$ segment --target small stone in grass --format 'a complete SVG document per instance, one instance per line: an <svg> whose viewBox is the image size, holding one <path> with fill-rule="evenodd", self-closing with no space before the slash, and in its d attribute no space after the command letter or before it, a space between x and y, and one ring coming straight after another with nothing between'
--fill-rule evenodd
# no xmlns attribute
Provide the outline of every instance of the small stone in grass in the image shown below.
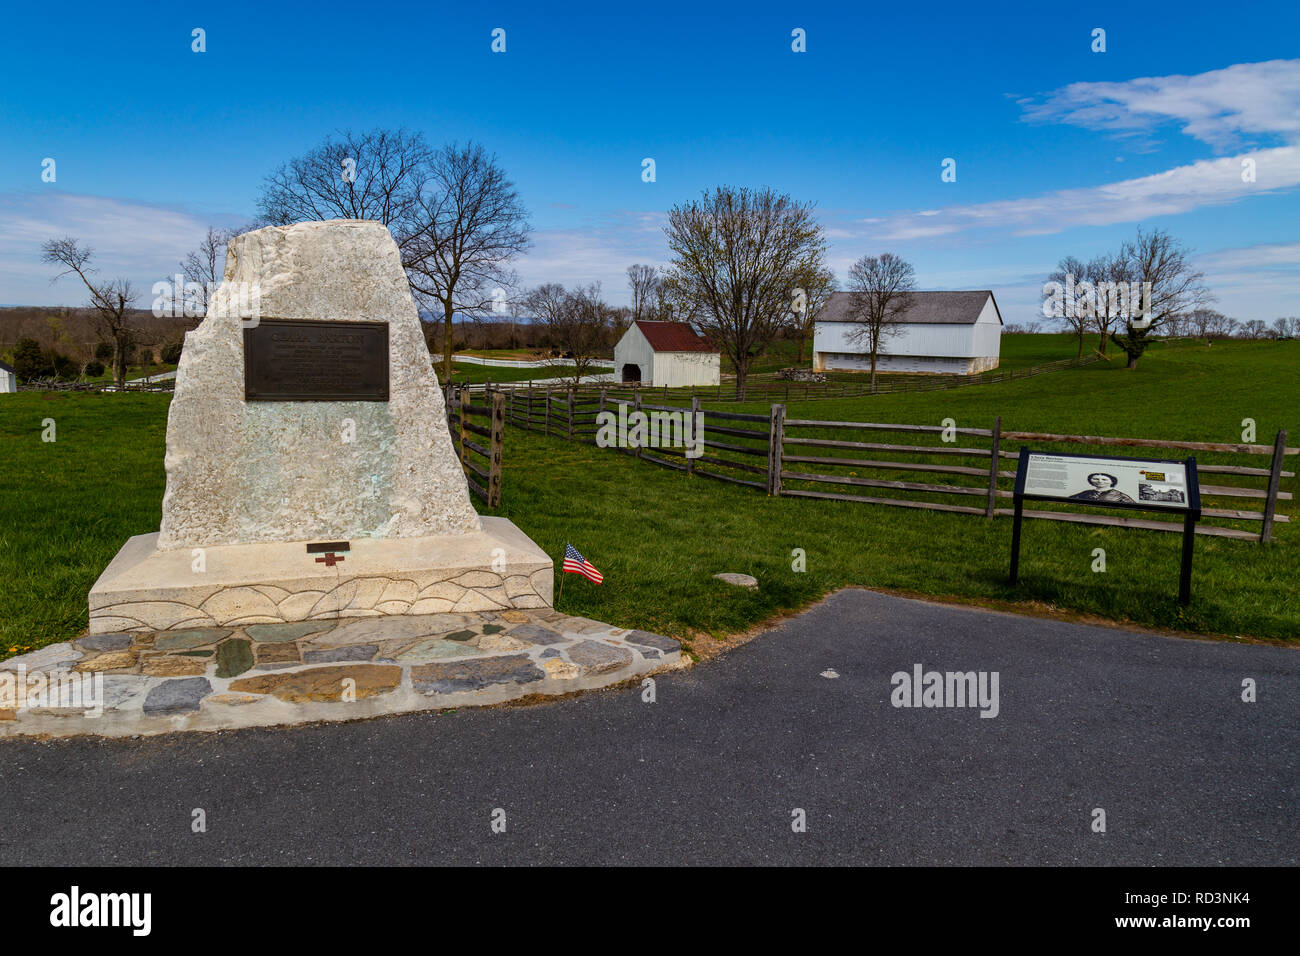
<svg viewBox="0 0 1300 956"><path fill-rule="evenodd" d="M757 579L750 575L737 573L728 573L717 573L713 577L735 586L750 589L758 589L758 584Z"/></svg>

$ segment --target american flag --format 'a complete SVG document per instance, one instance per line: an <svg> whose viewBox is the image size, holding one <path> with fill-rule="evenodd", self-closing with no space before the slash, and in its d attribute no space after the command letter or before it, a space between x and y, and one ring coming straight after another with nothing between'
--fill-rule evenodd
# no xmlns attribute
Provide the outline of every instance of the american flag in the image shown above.
<svg viewBox="0 0 1300 956"><path fill-rule="evenodd" d="M561 571L580 574L596 584L601 584L604 576L572 546L566 542L566 549Z"/></svg>

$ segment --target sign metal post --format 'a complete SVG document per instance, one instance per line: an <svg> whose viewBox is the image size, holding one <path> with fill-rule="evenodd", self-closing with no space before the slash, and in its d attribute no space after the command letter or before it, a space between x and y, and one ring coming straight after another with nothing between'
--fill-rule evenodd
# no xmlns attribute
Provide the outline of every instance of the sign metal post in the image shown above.
<svg viewBox="0 0 1300 956"><path fill-rule="evenodd" d="M1082 504L1091 507L1182 514L1183 530L1178 599L1180 606L1190 603L1192 562L1196 523L1202 515L1196 460L1193 456L1183 460L1139 459L1034 451L1021 446L1014 493L1014 517L1009 578L1012 585L1018 583L1024 500Z"/></svg>

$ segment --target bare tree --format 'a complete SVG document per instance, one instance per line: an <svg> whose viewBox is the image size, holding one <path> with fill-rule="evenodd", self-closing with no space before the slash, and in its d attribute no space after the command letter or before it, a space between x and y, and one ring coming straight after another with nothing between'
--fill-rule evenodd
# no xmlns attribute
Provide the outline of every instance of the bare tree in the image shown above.
<svg viewBox="0 0 1300 956"><path fill-rule="evenodd" d="M1185 336L1189 327L1189 318L1185 313L1180 313L1169 316L1162 331L1164 337L1172 339Z"/></svg>
<svg viewBox="0 0 1300 956"><path fill-rule="evenodd" d="M51 281L56 281L65 275L74 274L83 282L90 294L89 306L92 324L100 341L112 344L114 382L120 388L125 382L127 356L136 330L128 321L138 294L127 279L119 278L99 282L92 278L97 270L91 267L93 252L89 246L84 247L73 237L47 240L42 246L42 261L64 267Z"/></svg>
<svg viewBox="0 0 1300 956"><path fill-rule="evenodd" d="M812 211L814 207L768 189L755 190L722 186L696 200L671 208L665 232L674 259L664 278L666 299L673 304L677 317L691 322L728 354L736 372L737 394L743 401L747 376L754 359L762 353L786 321L797 280L819 269L825 254L825 239Z"/></svg>
<svg viewBox="0 0 1300 956"><path fill-rule="evenodd" d="M1223 339L1236 337L1240 329L1240 323L1235 318L1229 317L1219 313L1210 331L1210 339L1217 338Z"/></svg>
<svg viewBox="0 0 1300 956"><path fill-rule="evenodd" d="M1226 318L1222 313L1210 308L1198 308L1189 311L1186 315L1185 320L1189 330L1196 337L1209 339L1214 332L1221 327Z"/></svg>
<svg viewBox="0 0 1300 956"><path fill-rule="evenodd" d="M627 274L632 295L632 320L635 321L652 318L659 300L660 272L659 268L653 265L635 264L627 268Z"/></svg>
<svg viewBox="0 0 1300 956"><path fill-rule="evenodd" d="M527 248L530 228L525 209L513 185L494 158L473 142L461 147L451 143L437 151L428 162L428 175L410 220L411 230L406 259L407 275L417 296L441 306L444 322L444 343L451 343L454 314L479 314L490 309L495 289L509 286L516 280L508 265ZM451 349L449 345L443 349L443 381L451 380Z"/></svg>
<svg viewBox="0 0 1300 956"><path fill-rule="evenodd" d="M1048 282L1058 282L1063 288L1063 313L1061 317L1069 329L1077 338L1077 357L1081 358L1083 354L1085 337L1094 319L1092 304L1083 304L1078 301L1078 284L1080 280L1091 283L1089 266L1074 256L1067 255L1060 260L1056 268L1048 277Z"/></svg>
<svg viewBox="0 0 1300 956"><path fill-rule="evenodd" d="M1129 294L1132 277L1132 262L1122 249L1120 254L1097 256L1086 265L1086 274L1091 281L1093 302L1092 311L1092 321L1100 335L1099 352L1105 354L1108 341L1113 338L1117 340L1119 330L1135 305L1131 301Z"/></svg>
<svg viewBox="0 0 1300 956"><path fill-rule="evenodd" d="M580 286L568 291L558 283L547 283L532 290L527 299L529 309L546 323L552 345L561 351L563 357L573 360L573 366L564 366L566 379L570 372L576 385L590 370L594 361L606 347L614 311L603 299L599 281L584 287Z"/></svg>
<svg viewBox="0 0 1300 956"><path fill-rule="evenodd" d="M411 231L402 225L417 211L431 153L421 133L378 129L357 134L349 130L327 137L317 148L280 166L264 180L257 204L264 224L279 225L343 218L373 220L390 227L400 246Z"/></svg>
<svg viewBox="0 0 1300 956"><path fill-rule="evenodd" d="M1267 333L1267 327L1263 320L1254 319L1245 321L1241 324L1241 328L1243 336L1251 340L1259 340L1265 338Z"/></svg>
<svg viewBox="0 0 1300 956"><path fill-rule="evenodd" d="M219 229L209 226L197 250L191 251L180 264L182 270L181 277L188 287L191 283L198 289L188 290L177 289L174 293L179 304L183 304L185 315L206 316L210 298L223 277L227 245L236 233L232 230Z"/></svg>
<svg viewBox="0 0 1300 956"><path fill-rule="evenodd" d="M912 304L915 287L914 269L908 262L889 252L878 257L864 256L850 268L848 285L851 298L850 310L853 326L846 334L846 338L869 351L871 362L870 391L875 392L878 357L883 341L899 331L902 316Z"/></svg>
<svg viewBox="0 0 1300 956"><path fill-rule="evenodd" d="M1172 316L1191 311L1211 301L1212 297L1203 282L1204 274L1191 267L1189 250L1163 230L1145 231L1139 228L1136 239L1124 245L1117 258L1124 264L1115 273L1140 287L1142 300L1140 304L1129 295L1129 313L1125 319L1125 331L1116 334L1115 339L1128 357L1127 368L1133 369L1149 343L1150 336L1159 331Z"/></svg>
<svg viewBox="0 0 1300 956"><path fill-rule="evenodd" d="M634 321L634 312L632 308L626 306L612 307L610 322L611 338L616 341L623 335ZM647 314L652 317L658 318L660 314L656 306L652 306L652 310Z"/></svg>
<svg viewBox="0 0 1300 956"><path fill-rule="evenodd" d="M524 298L525 306L536 318L540 318L548 328L560 320L568 294L562 283L543 283L527 292Z"/></svg>
<svg viewBox="0 0 1300 956"><path fill-rule="evenodd" d="M836 283L835 274L828 268L815 266L806 274L798 277L794 290L790 315L791 327L797 338L799 346L797 364L802 365L805 350L808 340L814 333L816 319L834 292Z"/></svg>
<svg viewBox="0 0 1300 956"><path fill-rule="evenodd" d="M1276 336L1281 339L1291 338L1300 333L1300 318L1294 317L1279 317L1273 321L1273 328Z"/></svg>

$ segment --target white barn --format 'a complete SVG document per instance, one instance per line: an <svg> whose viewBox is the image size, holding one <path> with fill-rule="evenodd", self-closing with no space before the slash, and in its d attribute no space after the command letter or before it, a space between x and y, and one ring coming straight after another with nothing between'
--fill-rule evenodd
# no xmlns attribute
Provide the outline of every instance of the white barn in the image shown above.
<svg viewBox="0 0 1300 956"><path fill-rule="evenodd" d="M913 303L901 319L897 332L881 338L877 360L878 372L973 374L998 367L1000 356L1000 343L1003 321L991 290L973 291L930 291L913 293ZM851 292L834 292L815 321L813 353L814 370L870 370L871 360L868 343L851 341L848 334L856 327L850 318Z"/></svg>
<svg viewBox="0 0 1300 956"><path fill-rule="evenodd" d="M2 361L0 361L0 393L11 393L17 391L17 387L16 374L14 369Z"/></svg>
<svg viewBox="0 0 1300 956"><path fill-rule="evenodd" d="M718 385L720 381L720 353L714 349L686 323L639 320L634 321L616 345L614 353L614 373L619 382L672 387Z"/></svg>

